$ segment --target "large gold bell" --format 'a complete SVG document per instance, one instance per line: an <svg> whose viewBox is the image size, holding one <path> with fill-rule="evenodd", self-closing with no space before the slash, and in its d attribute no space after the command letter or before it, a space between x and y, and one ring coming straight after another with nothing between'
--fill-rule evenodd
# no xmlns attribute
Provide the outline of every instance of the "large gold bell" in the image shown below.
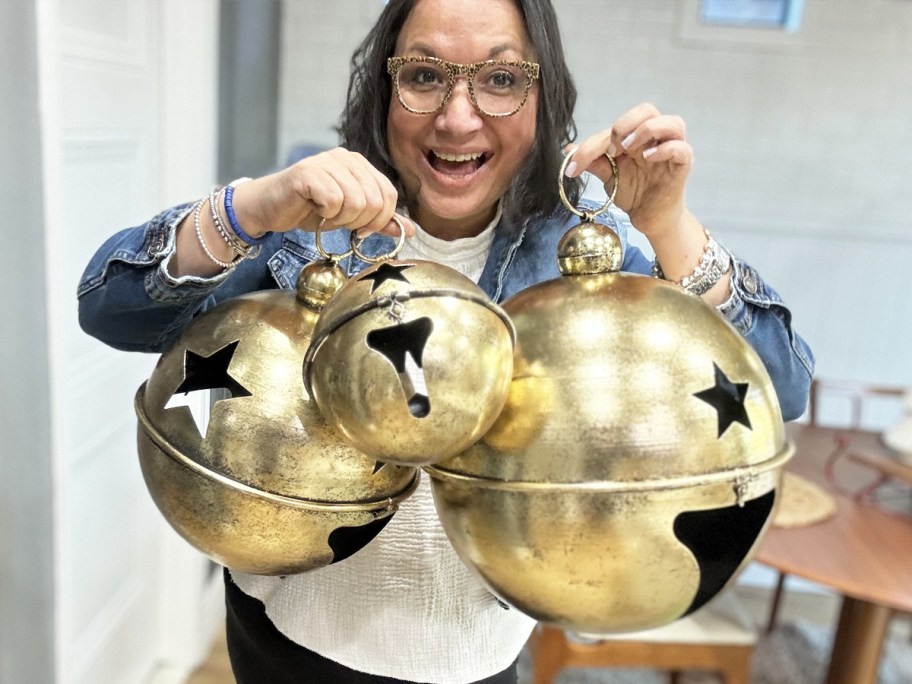
<svg viewBox="0 0 912 684"><path fill-rule="evenodd" d="M152 375L136 394L140 464L149 491L167 521L191 544L217 562L239 571L270 575L292 574L324 566L357 552L378 533L417 484L416 470L382 464L346 445L326 423L304 389L299 370L321 307L346 278L334 262L308 264L300 276L297 291L270 291L248 294L223 302L194 321L171 348L162 355ZM214 393L208 422L196 418L186 404L187 393L205 389Z"/></svg>
<svg viewBox="0 0 912 684"><path fill-rule="evenodd" d="M609 228L587 221L564 236L558 251L563 277L526 289L503 304L518 332L512 383L503 414L479 443L453 458L428 468L441 521L458 555L479 574L495 594L532 617L579 632L603 634L638 630L666 624L700 607L719 592L749 560L770 520L783 465L790 455L775 390L758 355L714 309L675 285L645 276L617 272L621 262L620 242Z"/></svg>
<svg viewBox="0 0 912 684"><path fill-rule="evenodd" d="M513 351L513 328L508 318L474 282L449 267L423 260L379 262L348 282L328 303L318 321L304 367L305 383L329 423L338 429L351 444L381 461L410 465L424 465L459 453L480 438L496 419L506 399L512 371Z"/></svg>

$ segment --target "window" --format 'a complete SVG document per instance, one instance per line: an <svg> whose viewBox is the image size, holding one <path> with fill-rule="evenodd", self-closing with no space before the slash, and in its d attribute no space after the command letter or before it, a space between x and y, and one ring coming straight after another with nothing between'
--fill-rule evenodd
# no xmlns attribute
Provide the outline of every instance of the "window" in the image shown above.
<svg viewBox="0 0 912 684"><path fill-rule="evenodd" d="M802 34L798 32L801 24L805 0L679 0L680 35L685 44L692 43L707 46L724 44L727 48L748 50L759 49L791 49L801 44Z"/></svg>
<svg viewBox="0 0 912 684"><path fill-rule="evenodd" d="M799 28L803 9L804 0L700 0L700 22L705 25L738 26L749 28L765 28L795 31Z"/></svg>

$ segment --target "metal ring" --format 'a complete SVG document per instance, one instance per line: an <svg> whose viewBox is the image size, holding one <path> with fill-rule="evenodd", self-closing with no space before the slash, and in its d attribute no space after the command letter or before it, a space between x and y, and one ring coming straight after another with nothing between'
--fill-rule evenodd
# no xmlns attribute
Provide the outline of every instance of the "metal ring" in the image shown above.
<svg viewBox="0 0 912 684"><path fill-rule="evenodd" d="M578 148L574 148L571 152L566 155L561 165L558 184L560 197L565 206L574 214L579 217L589 220L607 211L614 202L618 187L618 170L616 162L614 158L606 153L604 156L607 158L612 168L614 181L614 186L610 195L602 206L595 211L587 212L582 211L571 205L565 192L564 183L566 169L569 162Z"/></svg>
<svg viewBox="0 0 912 684"><path fill-rule="evenodd" d="M325 251L321 243L321 232L326 221L325 217L321 219L315 233L315 244L320 254L323 258L336 263L353 254L353 250L350 250L344 253L336 255L331 254Z"/></svg>
<svg viewBox="0 0 912 684"><path fill-rule="evenodd" d="M394 213L392 219L398 226L400 230L400 235L397 243L392 250L386 254L375 257L370 257L361 253L359 248L365 238L360 238L353 230L350 234L350 241L351 251L360 259L371 264L376 264L388 259L393 259L398 255L405 243L406 234L404 225L399 216Z"/></svg>

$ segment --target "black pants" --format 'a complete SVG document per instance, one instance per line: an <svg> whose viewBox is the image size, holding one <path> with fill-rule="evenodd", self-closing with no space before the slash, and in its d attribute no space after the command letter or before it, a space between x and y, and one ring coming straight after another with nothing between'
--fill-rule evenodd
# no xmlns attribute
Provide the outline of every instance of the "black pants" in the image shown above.
<svg viewBox="0 0 912 684"><path fill-rule="evenodd" d="M234 583L226 569L225 578L227 616L227 643L232 669L238 684L403 684L405 680L366 674L345 667L321 656L291 641L276 628L266 614L262 602L245 594ZM515 662L509 669L475 684L517 684L517 663Z"/></svg>

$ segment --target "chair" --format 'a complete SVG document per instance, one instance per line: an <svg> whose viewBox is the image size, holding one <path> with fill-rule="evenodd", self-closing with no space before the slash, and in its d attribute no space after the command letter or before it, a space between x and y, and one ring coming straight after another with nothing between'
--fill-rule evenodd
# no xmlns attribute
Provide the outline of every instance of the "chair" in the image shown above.
<svg viewBox="0 0 912 684"><path fill-rule="evenodd" d="M906 388L876 385L862 382L814 378L812 382L809 396L808 417L810 425L832 425L835 420L825 412L824 402L831 407L838 402L849 407L848 418L841 414L838 420L839 426L849 429L857 429L865 427L865 408L877 403L900 401L906 393ZM772 632L776 624L783 597L787 575L779 572L771 603L766 628L767 633Z"/></svg>
<svg viewBox="0 0 912 684"><path fill-rule="evenodd" d="M725 591L693 614L668 625L636 633L598 637L594 639L569 634L563 629L539 624L530 641L530 649L534 670L532 684L551 684L562 669L574 667L620 667L633 668L646 667L670 672L670 684L676 684L681 671L694 669L720 672L725 684L749 684L750 660L757 637L752 621L731 591Z"/></svg>

